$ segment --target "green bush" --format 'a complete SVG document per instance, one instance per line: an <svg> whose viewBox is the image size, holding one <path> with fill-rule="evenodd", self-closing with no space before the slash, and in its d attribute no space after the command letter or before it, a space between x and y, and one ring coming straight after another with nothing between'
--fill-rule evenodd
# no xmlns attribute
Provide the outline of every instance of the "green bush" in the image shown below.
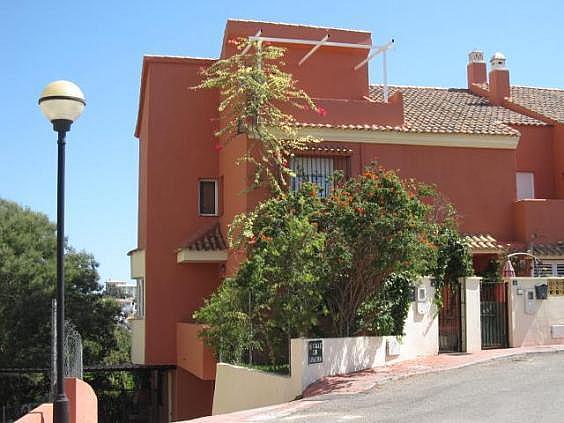
<svg viewBox="0 0 564 423"><path fill-rule="evenodd" d="M225 280L219 289L193 317L208 326L200 333L207 345L211 346L220 360L236 363L244 362L276 365L288 363L289 340L294 337L337 337L357 335L402 335L411 297L411 286L417 275L433 274L439 280L467 275L471 268L468 252L453 224L450 213L437 220L437 196L432 188L410 180L401 180L396 173L372 165L362 174L346 180L337 174L333 190L327 198L319 199L317 186L305 183L297 193L283 194L259 204L254 211L237 217L231 227L229 236L232 248L240 250L246 257L234 276Z"/></svg>

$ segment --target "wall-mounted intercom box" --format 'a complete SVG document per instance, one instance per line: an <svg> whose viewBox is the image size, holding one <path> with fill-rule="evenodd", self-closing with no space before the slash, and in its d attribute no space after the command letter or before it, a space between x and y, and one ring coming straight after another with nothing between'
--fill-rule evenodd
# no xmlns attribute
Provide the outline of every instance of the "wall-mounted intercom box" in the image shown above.
<svg viewBox="0 0 564 423"><path fill-rule="evenodd" d="M429 310L429 303L427 300L427 289L424 287L418 287L417 290L417 313L420 314L426 314Z"/></svg>

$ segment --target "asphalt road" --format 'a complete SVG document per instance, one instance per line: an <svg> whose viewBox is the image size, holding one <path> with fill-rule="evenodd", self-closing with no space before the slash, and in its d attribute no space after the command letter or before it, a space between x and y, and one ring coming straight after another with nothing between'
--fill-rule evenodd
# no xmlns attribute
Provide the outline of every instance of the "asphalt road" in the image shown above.
<svg viewBox="0 0 564 423"><path fill-rule="evenodd" d="M564 353L548 353L509 358L455 370L413 377L385 384L363 394L347 395L328 395L312 398L310 401L325 400L320 403L277 419L279 421L316 423L320 422L415 422L419 423L434 422L553 422L564 423Z"/></svg>

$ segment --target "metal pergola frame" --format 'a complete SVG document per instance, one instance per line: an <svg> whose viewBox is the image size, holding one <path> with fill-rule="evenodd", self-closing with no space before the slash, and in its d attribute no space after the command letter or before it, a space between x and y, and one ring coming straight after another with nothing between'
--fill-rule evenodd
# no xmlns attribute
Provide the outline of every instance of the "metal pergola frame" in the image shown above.
<svg viewBox="0 0 564 423"><path fill-rule="evenodd" d="M313 47L301 58L297 66L302 66L318 49L324 46L331 47L361 49L369 51L367 57L352 68L355 71L361 68L374 58L381 54L383 58L382 62L383 70L383 92L384 102L388 102L389 96L387 70L387 58L386 54L395 44L394 38L382 45L377 45L358 43L339 42L329 41L330 35L327 33L321 40L314 40L276 37L267 37L262 35L262 30L258 30L254 36L249 36L249 41L257 41L258 43L269 42L280 44L288 44L309 45ZM242 50L241 54L246 54L250 48L250 44Z"/></svg>

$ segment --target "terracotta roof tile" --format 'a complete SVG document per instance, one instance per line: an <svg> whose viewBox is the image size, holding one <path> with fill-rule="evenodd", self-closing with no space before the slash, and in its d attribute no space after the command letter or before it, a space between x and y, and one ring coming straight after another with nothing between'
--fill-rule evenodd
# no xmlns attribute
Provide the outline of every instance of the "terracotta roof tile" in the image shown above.
<svg viewBox="0 0 564 423"><path fill-rule="evenodd" d="M539 88L519 86L511 86L511 96L510 101L539 114L554 120L560 123L564 123L564 90L560 89Z"/></svg>
<svg viewBox="0 0 564 423"><path fill-rule="evenodd" d="M468 234L464 236L464 240L472 252L478 252L482 251L487 250L487 251L496 250L501 252L505 247L501 244L493 237L489 234Z"/></svg>
<svg viewBox="0 0 564 423"><path fill-rule="evenodd" d="M390 95L398 91L402 93L404 100L405 129L409 131L439 133L451 133L497 135L511 135L518 136L519 132L507 125L512 124L544 126L543 122L499 106L491 106L487 99L473 94L466 89L398 86L389 86ZM376 101L383 101L383 85L372 85L370 89L370 98Z"/></svg>
<svg viewBox="0 0 564 423"><path fill-rule="evenodd" d="M559 241L559 242L548 244L537 244L533 245L533 254L540 257L549 256L564 256L564 241Z"/></svg>
<svg viewBox="0 0 564 423"><path fill-rule="evenodd" d="M213 227L202 230L196 233L188 240L183 248L185 249L197 251L215 251L227 249L227 245L221 233L219 224L215 224Z"/></svg>
<svg viewBox="0 0 564 423"><path fill-rule="evenodd" d="M306 147L299 151L317 152L326 153L352 153L353 151L352 149L340 146L329 145L325 144L315 144Z"/></svg>

